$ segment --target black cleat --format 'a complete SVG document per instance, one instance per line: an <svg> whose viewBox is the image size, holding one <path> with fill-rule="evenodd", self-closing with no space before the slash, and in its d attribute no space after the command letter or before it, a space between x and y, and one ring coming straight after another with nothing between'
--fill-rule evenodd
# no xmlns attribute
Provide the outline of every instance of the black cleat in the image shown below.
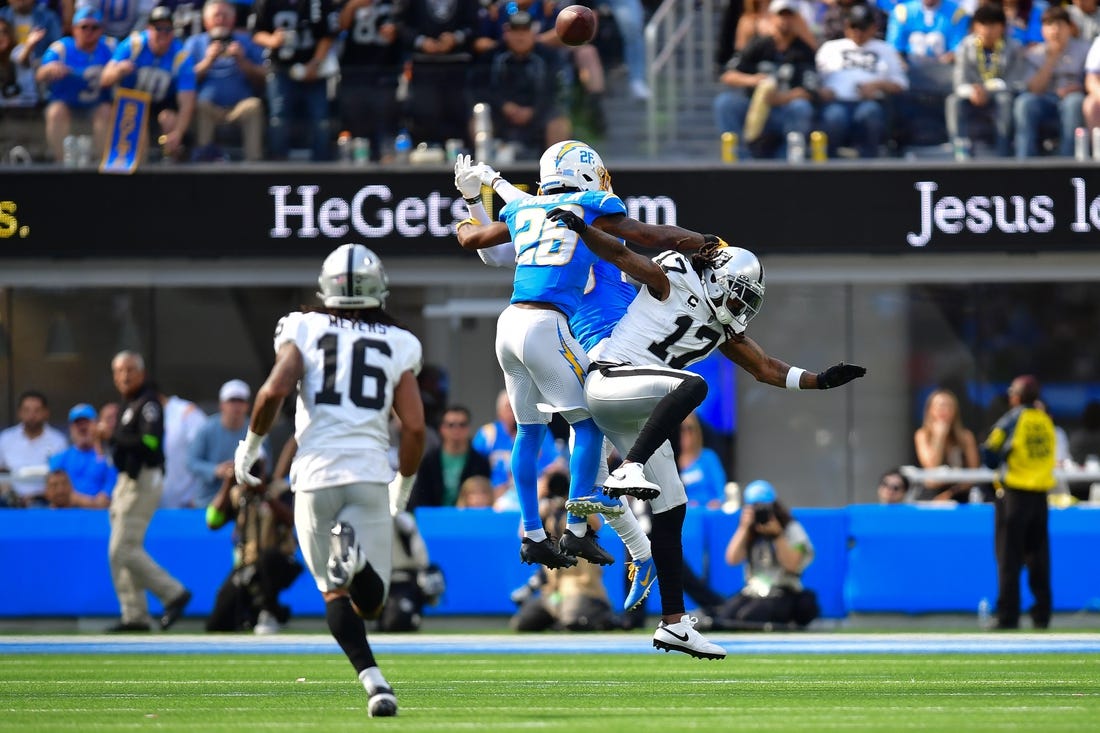
<svg viewBox="0 0 1100 733"><path fill-rule="evenodd" d="M180 617L192 598L191 591L185 590L175 599L167 604L159 621L162 630L166 630L172 626Z"/></svg>
<svg viewBox="0 0 1100 733"><path fill-rule="evenodd" d="M614 558L598 545L597 533L589 527L583 537L578 537L568 530L563 533L559 541L559 550L567 556L583 558L591 563L603 566L614 564Z"/></svg>
<svg viewBox="0 0 1100 733"><path fill-rule="evenodd" d="M548 568L553 569L572 567L577 564L577 560L560 552L551 538L548 537L541 541L537 542L525 537L521 542L520 559L526 564L541 564Z"/></svg>
<svg viewBox="0 0 1100 733"><path fill-rule="evenodd" d="M368 713L370 717L392 717L397 715L398 710L396 698L392 689L385 687L380 687L371 692L368 701Z"/></svg>
<svg viewBox="0 0 1100 733"><path fill-rule="evenodd" d="M142 622L120 622L104 630L108 633L141 633L150 632L151 628L150 624Z"/></svg>

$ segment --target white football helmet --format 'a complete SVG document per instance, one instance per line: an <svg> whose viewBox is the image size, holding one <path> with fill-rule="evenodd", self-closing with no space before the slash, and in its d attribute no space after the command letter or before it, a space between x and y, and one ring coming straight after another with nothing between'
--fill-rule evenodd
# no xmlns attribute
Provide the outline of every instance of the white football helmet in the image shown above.
<svg viewBox="0 0 1100 733"><path fill-rule="evenodd" d="M578 189L582 191L612 191L610 175L598 153L587 144L574 140L568 140L551 145L540 158L540 169L539 192L543 194L554 193L556 189L565 188Z"/></svg>
<svg viewBox="0 0 1100 733"><path fill-rule="evenodd" d="M704 269L701 278L711 306L719 322L730 327L739 334L744 332L748 323L759 311L762 306L765 291L764 270L757 257L750 251L736 247L722 247L715 255L715 265Z"/></svg>
<svg viewBox="0 0 1100 733"><path fill-rule="evenodd" d="M388 292L388 280L381 261L373 251L360 244L344 244L333 251L324 261L318 280L318 296L327 308L357 309L384 307Z"/></svg>

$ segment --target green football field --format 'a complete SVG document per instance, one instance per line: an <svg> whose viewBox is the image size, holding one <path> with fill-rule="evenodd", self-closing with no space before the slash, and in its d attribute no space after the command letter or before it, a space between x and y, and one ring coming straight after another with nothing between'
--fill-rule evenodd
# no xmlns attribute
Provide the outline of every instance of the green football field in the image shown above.
<svg viewBox="0 0 1100 733"><path fill-rule="evenodd" d="M341 731L360 730L455 731L724 731L1095 731L1100 730L1100 656L1093 654L830 654L732 655L725 660L708 662L657 652L650 654L379 654L380 665L397 692L401 713L394 719L368 719L364 693L342 654L7 654L0 658L0 731Z"/></svg>

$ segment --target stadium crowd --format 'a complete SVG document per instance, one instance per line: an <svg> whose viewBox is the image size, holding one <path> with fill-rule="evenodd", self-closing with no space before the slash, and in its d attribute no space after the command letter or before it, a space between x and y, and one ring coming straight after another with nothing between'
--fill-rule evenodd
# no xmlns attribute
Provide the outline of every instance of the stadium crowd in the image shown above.
<svg viewBox="0 0 1100 733"><path fill-rule="evenodd" d="M592 44L566 48L554 34L554 18L568 0L455 0L447 3L327 0L307 6L286 0L179 2L72 0L3 0L0 4L0 132L5 156L17 145L38 159L82 165L98 160L112 123L110 105L117 88L150 94L150 158L180 161L312 159L404 161L422 144L426 161L442 159L444 148L474 150L477 133L488 128L506 154L525 159L580 130L596 141L608 132L605 105L609 72L622 66L628 97L649 99L641 26L657 4L628 0L595 0L603 29ZM715 136L735 134L730 150L743 159L797 155L874 157L953 146L956 157L1070 155L1090 147L1091 130L1100 127L1100 11L1095 0L907 0L744 0L729 0L717 29L719 94L714 101ZM487 105L487 115L473 113L478 102Z"/></svg>

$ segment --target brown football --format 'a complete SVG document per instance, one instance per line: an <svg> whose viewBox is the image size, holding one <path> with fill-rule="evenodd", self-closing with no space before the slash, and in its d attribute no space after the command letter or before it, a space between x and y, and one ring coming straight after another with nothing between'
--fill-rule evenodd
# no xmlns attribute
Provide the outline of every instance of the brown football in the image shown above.
<svg viewBox="0 0 1100 733"><path fill-rule="evenodd" d="M597 28L597 15L589 8L582 5L571 5L564 8L558 13L555 23L556 34L563 43L570 46L578 46L589 42L595 37Z"/></svg>

